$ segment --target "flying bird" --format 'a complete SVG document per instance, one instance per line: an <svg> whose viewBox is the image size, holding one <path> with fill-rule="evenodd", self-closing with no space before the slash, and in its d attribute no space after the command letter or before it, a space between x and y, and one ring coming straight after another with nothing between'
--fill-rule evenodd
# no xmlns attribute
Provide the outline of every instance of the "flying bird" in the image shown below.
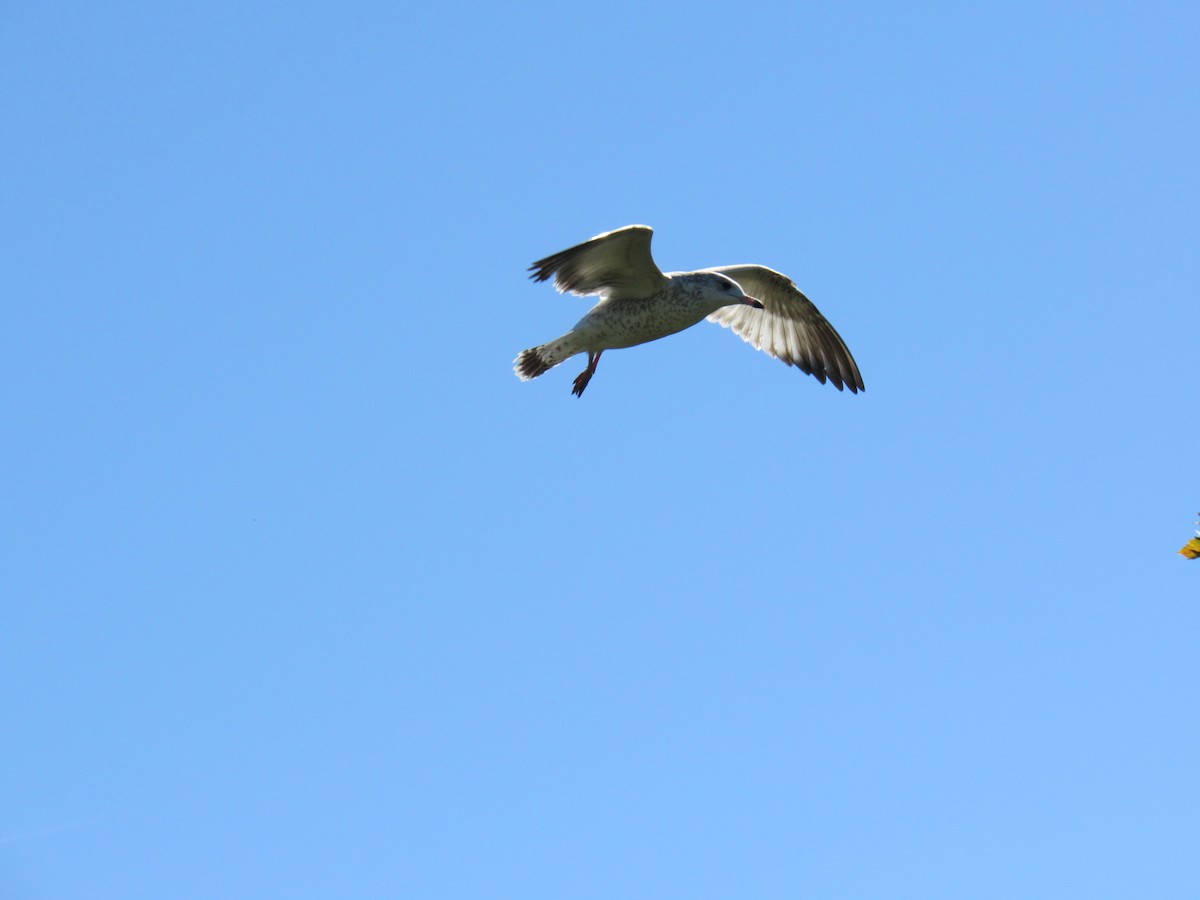
<svg viewBox="0 0 1200 900"><path fill-rule="evenodd" d="M689 272L662 273L651 256L652 227L633 225L607 232L530 265L531 279L539 283L553 278L557 290L582 296L599 295L600 301L566 334L543 345L522 351L515 360L515 372L522 381L533 379L578 353L588 353L588 367L575 379L572 394L582 396L605 350L636 346L679 332L706 318L731 329L748 343L789 365L853 393L866 389L858 368L843 340L816 307L786 275L761 265L721 266Z"/></svg>

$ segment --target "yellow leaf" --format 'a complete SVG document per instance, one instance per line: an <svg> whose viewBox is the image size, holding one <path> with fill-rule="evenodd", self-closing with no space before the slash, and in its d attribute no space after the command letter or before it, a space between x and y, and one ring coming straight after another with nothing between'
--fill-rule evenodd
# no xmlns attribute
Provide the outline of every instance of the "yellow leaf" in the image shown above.
<svg viewBox="0 0 1200 900"><path fill-rule="evenodd" d="M1193 538L1181 549L1178 552L1187 558L1192 559L1200 558L1200 537Z"/></svg>

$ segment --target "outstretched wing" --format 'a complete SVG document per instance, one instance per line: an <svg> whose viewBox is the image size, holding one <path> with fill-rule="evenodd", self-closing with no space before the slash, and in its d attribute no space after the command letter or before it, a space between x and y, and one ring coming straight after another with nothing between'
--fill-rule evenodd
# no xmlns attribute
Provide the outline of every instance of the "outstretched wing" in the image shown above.
<svg viewBox="0 0 1200 900"><path fill-rule="evenodd" d="M653 260L650 247L653 230L645 225L632 225L596 236L585 242L538 261L530 267L532 280L541 282L553 277L558 291L582 295L600 294L606 299L643 298L667 285L667 280Z"/></svg>
<svg viewBox="0 0 1200 900"><path fill-rule="evenodd" d="M703 271L722 273L737 282L746 294L763 302L764 310L745 305L725 306L708 316L709 320L730 328L747 342L790 366L794 365L824 383L829 380L841 391L845 385L854 393L865 389L859 369L842 338L814 305L787 276L763 266L753 265L714 267Z"/></svg>

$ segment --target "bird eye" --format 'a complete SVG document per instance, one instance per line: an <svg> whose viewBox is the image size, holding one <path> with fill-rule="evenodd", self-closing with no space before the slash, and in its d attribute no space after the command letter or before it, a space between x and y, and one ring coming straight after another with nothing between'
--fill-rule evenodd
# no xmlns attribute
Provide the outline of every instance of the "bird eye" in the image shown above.
<svg viewBox="0 0 1200 900"><path fill-rule="evenodd" d="M731 289L731 285L729 281L724 281L720 283L721 289L727 291Z"/></svg>

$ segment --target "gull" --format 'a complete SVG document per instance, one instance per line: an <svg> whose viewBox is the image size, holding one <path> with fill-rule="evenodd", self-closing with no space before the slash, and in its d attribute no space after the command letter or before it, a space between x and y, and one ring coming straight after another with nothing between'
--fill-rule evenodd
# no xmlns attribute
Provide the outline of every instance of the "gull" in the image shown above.
<svg viewBox="0 0 1200 900"><path fill-rule="evenodd" d="M687 272L662 273L651 256L652 227L632 224L600 235L534 263L529 269L535 283L553 279L557 291L582 296L599 295L600 300L566 335L518 354L514 370L522 382L534 379L578 353L588 353L588 366L574 381L572 393L581 398L605 350L632 347L682 331L706 318L728 328L756 348L824 382L831 381L840 392L846 386L853 393L866 389L857 366L840 335L788 276L761 265L722 266Z"/></svg>

